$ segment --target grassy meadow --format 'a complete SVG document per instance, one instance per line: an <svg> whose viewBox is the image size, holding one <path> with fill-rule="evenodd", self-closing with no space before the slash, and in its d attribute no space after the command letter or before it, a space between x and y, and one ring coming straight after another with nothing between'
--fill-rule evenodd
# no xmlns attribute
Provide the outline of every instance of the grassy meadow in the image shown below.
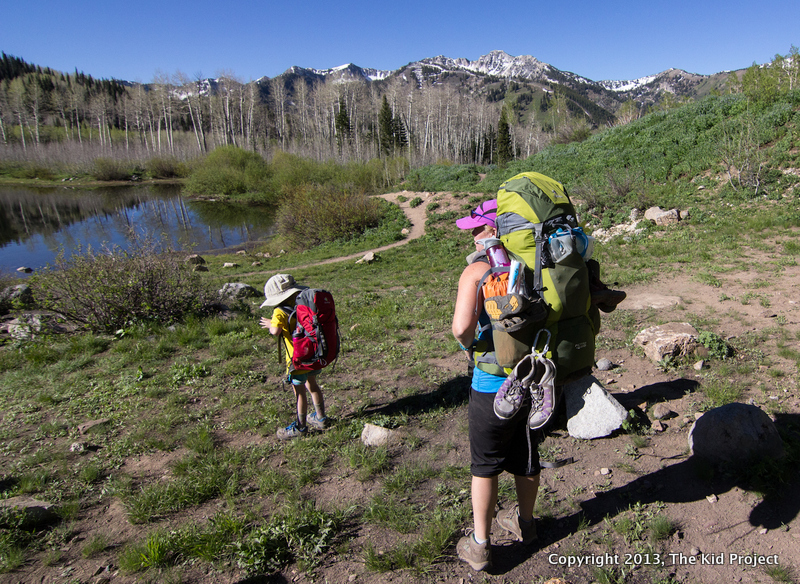
<svg viewBox="0 0 800 584"><path fill-rule="evenodd" d="M454 228L454 220L492 196L503 179L531 169L561 180L579 204L581 217L593 229L628 222L631 210L657 205L686 211L687 218L669 229L642 221L640 232L596 245L604 279L623 288L677 272L709 285L734 268L754 270L764 282L799 260L800 92L794 91L767 103L751 103L742 96L713 97L595 134L584 142L557 146L502 168L441 164L405 172L400 190L455 193L455 207L441 205L435 194L427 207L426 236L385 252L371 265L346 262L312 266L318 261L396 242L405 220L397 207L386 205L361 236L332 231L329 240L307 248L285 237L247 255L207 256L209 269L193 284L212 294L226 282L244 282L260 290L271 273L289 270L298 282L333 292L342 329L342 352L336 367L320 376L333 428L298 441L278 442L274 430L293 419L293 397L281 383L284 368L274 340L258 326L260 297L234 303L224 313L184 313L162 322L151 315L96 330L40 335L31 340L7 340L0 350L0 498L27 495L56 504L59 520L46 528L29 528L13 512L0 515L0 572L16 581L101 557L133 582L184 582L203 576L218 581L297 570L313 576L340 558L355 558L366 572L408 574L408 581L423 579L454 558L453 543L470 520L468 452L456 450L454 436L466 437L467 372L452 376L430 362L459 354L449 330L457 284L472 239ZM631 546L656 546L675 530L660 506L631 508L606 534ZM797 381L800 354L792 348L798 340L777 327L735 340L740 377L768 363L758 347L766 341L779 344L795 368L787 374ZM599 347L626 347L640 329L660 323L657 311L618 311L604 318ZM398 446L368 448L359 439L366 422L395 429L404 437ZM701 410L737 399L738 387L720 374L701 396ZM561 513L544 491L536 513L552 522ZM368 529L378 535L374 544L352 545L353 534ZM338 488L364 491L357 504L329 492ZM95 522L106 513L117 513L115 529L100 529ZM323 181L302 191L302 197L329 196ZM275 177L274 169L248 169L241 167L254 180ZM544 458L557 454L558 442L550 438L540 447ZM700 329L714 331L714 319L688 316ZM274 256L258 268L250 265L259 250ZM750 249L772 254L770 262L754 262ZM501 499L512 497L512 481L502 479ZM342 181L333 190L346 192L351 181ZM102 422L82 434L82 424ZM223 272L225 261L242 264ZM382 189L364 184L359 192ZM631 435L647 431L631 426Z"/></svg>

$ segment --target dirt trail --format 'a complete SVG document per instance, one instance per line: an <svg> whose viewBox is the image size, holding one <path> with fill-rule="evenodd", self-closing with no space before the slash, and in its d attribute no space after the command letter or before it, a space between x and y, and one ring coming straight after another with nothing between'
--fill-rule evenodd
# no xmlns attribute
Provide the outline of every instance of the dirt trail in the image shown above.
<svg viewBox="0 0 800 584"><path fill-rule="evenodd" d="M328 259L313 263L277 269L259 271L239 274L243 276L266 275L341 262L360 259L370 252L377 253L404 245L423 236L425 232L426 210L435 193L425 192L409 192L405 191L378 195L379 197L396 204L401 208L412 225L408 234L403 240L390 244L369 250L362 251L357 253ZM412 199L418 197L424 202L414 208L409 204ZM399 201L400 196L406 197L404 201Z"/></svg>

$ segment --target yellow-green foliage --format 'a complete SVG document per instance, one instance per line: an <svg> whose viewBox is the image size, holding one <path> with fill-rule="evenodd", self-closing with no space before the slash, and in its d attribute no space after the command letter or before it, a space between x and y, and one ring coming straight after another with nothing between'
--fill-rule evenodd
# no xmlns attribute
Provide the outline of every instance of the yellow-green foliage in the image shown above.
<svg viewBox="0 0 800 584"><path fill-rule="evenodd" d="M213 150L188 178L184 188L188 192L194 194L229 196L251 192L257 192L266 193L270 192L270 167L259 154L233 146L224 146Z"/></svg>
<svg viewBox="0 0 800 584"><path fill-rule="evenodd" d="M321 243L350 238L378 225L383 213L378 201L370 198L362 192L327 186L305 185L299 187L283 201L277 215L277 227L280 234L294 246L299 249L304 249Z"/></svg>

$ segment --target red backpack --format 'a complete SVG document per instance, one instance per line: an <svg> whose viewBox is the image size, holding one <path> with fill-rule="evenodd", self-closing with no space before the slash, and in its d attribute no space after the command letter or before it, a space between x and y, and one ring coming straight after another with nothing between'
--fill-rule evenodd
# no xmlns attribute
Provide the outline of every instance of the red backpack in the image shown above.
<svg viewBox="0 0 800 584"><path fill-rule="evenodd" d="M294 313L297 323L293 336L292 372L298 370L318 370L327 366L337 358L340 348L340 338L338 322L333 298L330 292L320 289L305 289L300 292L296 298L296 307Z"/></svg>

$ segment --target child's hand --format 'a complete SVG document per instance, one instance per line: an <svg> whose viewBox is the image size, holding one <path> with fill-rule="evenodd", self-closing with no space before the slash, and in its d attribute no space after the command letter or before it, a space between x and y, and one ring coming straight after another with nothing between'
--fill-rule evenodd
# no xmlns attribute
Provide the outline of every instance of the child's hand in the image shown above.
<svg viewBox="0 0 800 584"><path fill-rule="evenodd" d="M271 322L272 321L264 317L262 317L259 322L259 324L262 328L266 328L266 329L270 328Z"/></svg>

